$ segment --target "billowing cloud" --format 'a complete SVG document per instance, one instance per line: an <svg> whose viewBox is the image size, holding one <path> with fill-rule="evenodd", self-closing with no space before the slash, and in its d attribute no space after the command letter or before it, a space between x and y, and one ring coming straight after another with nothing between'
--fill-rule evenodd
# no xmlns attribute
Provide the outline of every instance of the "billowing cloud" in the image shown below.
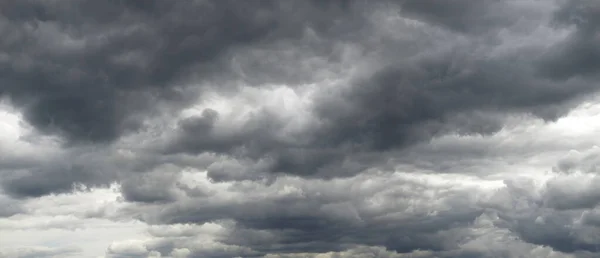
<svg viewBox="0 0 600 258"><path fill-rule="evenodd" d="M600 232L599 123L599 5L594 1L542 1L528 0L370 1L338 0L316 1L131 1L43 1L31 0L0 3L0 132L0 257L263 257L597 257Z"/></svg>
<svg viewBox="0 0 600 258"><path fill-rule="evenodd" d="M113 1L98 3L83 1L72 1L61 3L49 3L38 1L20 1L3 4L2 34L8 35L2 41L2 86L0 94L9 97L23 110L28 121L43 132L60 134L70 141L103 142L114 140L126 132L138 129L145 113L150 113L163 101L178 105L184 104L190 95L187 90L189 84L197 85L225 74L231 53L234 49L254 45L260 48L262 44L300 37L306 27L325 33L336 31L328 16L344 10L336 4L295 4L276 1L266 1L259 3L239 3L235 1L194 1L187 3L156 1L142 3L137 1ZM217 82L220 90L227 88L225 82Z"/></svg>

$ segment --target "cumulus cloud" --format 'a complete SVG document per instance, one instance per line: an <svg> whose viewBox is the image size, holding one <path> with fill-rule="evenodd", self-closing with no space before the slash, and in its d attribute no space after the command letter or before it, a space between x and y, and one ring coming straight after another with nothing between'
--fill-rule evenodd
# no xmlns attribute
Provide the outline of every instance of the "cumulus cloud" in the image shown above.
<svg viewBox="0 0 600 258"><path fill-rule="evenodd" d="M374 1L335 0L319 1L81 1L46 1L29 0L0 3L0 131L0 256L5 257L272 257L593 257L598 255L600 184L598 166L600 161L598 84L600 5L591 0L547 1L524 0Z"/></svg>

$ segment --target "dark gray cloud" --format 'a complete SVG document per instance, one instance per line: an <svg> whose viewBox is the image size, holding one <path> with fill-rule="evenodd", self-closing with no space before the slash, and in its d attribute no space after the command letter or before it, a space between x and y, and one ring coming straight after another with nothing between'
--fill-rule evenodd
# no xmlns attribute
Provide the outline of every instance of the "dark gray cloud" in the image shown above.
<svg viewBox="0 0 600 258"><path fill-rule="evenodd" d="M96 148L75 148L77 149L63 151L36 161L25 163L16 168L1 168L3 175L0 181L3 191L10 195L17 197L38 197L53 193L61 193L70 192L82 185L93 186L107 186L112 182L117 179L118 170L126 168L128 166L119 166L117 159L112 159L111 155L115 154Z"/></svg>
<svg viewBox="0 0 600 258"><path fill-rule="evenodd" d="M126 200L134 202L143 202L150 203L159 202L157 203L174 201L177 197L173 187L169 187L174 185L176 180L176 175L172 174L167 171L160 171L160 173L145 173L132 176L122 181L121 186L123 196Z"/></svg>
<svg viewBox="0 0 600 258"><path fill-rule="evenodd" d="M105 1L101 2L79 1L52 2L32 1L10 1L3 4L2 29L4 35L1 46L3 55L0 71L2 79L1 96L8 96L20 107L24 109L28 121L43 132L59 134L74 142L105 142L114 140L122 134L139 128L144 113L152 112L156 104L166 101L179 106L189 100L185 85L196 84L221 76L227 69L228 57L233 49L290 39L301 38L304 28L312 28L318 32L327 34L340 30L329 19L342 14L346 7L337 5L338 1L296 3L275 1L263 1L255 3L232 1L194 1L183 3L164 1ZM227 85L219 82L220 90Z"/></svg>
<svg viewBox="0 0 600 258"><path fill-rule="evenodd" d="M366 75L350 79L348 87L316 96L312 114L320 124L306 130L299 141L274 137L286 124L276 120L268 113L260 113L244 125L243 131L217 138L212 126L219 118L218 112L207 109L203 115L183 122L180 135L168 151L192 153L213 152L239 158L271 163L267 169L271 172L324 177L353 175L386 160L386 152L397 150L449 133L488 135L502 129L504 120L500 114L530 114L551 122L564 115L582 99L598 90L597 84L577 77L567 81L555 79L556 72L539 73L553 62L563 64L563 57L551 62L545 48L523 47L502 55L491 55L487 53L501 46L493 34L488 36L474 36L463 43L427 54L429 45L416 49L422 55L408 54L397 55L397 60L381 65ZM388 8L399 8L401 16L406 13L435 26L440 24L452 31L491 31L495 28L529 33L541 25L544 16L526 5L510 1L481 1L474 5L461 1L424 3L407 0L400 5L387 4ZM394 49L410 43L399 41L379 46L382 53L397 54ZM558 41L552 48L571 43ZM548 14L546 27L554 21ZM478 112L485 115L478 117L471 115ZM527 22L533 19L533 25ZM370 33L358 30L366 35Z"/></svg>
<svg viewBox="0 0 600 258"><path fill-rule="evenodd" d="M502 1L488 0L473 2L467 0L433 1L406 0L404 1L399 1L401 9L401 13L409 17L418 19L462 33L481 33L500 28L509 26L513 23L518 22L509 13L507 6Z"/></svg>
<svg viewBox="0 0 600 258"><path fill-rule="evenodd" d="M479 110L483 111L520 112L533 113L551 121L563 114L543 111L546 107L563 103L587 92L592 92L595 88L586 83L558 84L545 79L531 76L530 67L526 62L517 62L516 57L500 58L493 60L467 60L473 58L457 52L427 60L413 61L411 64L388 68L365 80L358 81L356 86L336 98L322 103L317 110L332 126L325 131L334 146L346 144L354 142L373 150L386 150L404 146L450 132L461 132L465 134L489 134L500 129L502 124L497 121L471 120L472 123L452 123L452 115ZM337 108L346 105L353 105L352 109L346 112Z"/></svg>
<svg viewBox="0 0 600 258"><path fill-rule="evenodd" d="M2 149L0 161L0 188L8 197L0 197L0 218L24 212L26 199L118 184L124 208L94 215L111 219L134 219L165 228L150 232L150 240L109 246L107 257L147 257L153 255L199 257L307 257L332 252L331 257L539 257L597 254L598 212L597 150L574 154L546 167L526 171L549 169L551 176L533 181L512 178L517 172L497 172L521 167L507 165L523 155L546 151L542 147L513 142L484 145L468 137L488 138L499 132L505 133L515 115L552 124L600 89L596 82L600 60L598 44L599 6L595 1L514 1L510 0L392 1L128 1L28 1L8 1L0 6L0 95L24 120L1 139ZM169 231L169 227L219 224L219 229ZM441 147L430 143L452 134L457 139ZM271 100L284 88L297 99Z"/></svg>
<svg viewBox="0 0 600 258"><path fill-rule="evenodd" d="M536 66L524 57L529 56L534 61L537 53L519 53L515 56L488 58L474 56L465 48L429 58L413 60L384 68L371 76L354 80L347 90L317 98L313 114L322 124L305 132L306 136L299 141L278 139L274 136L285 124L272 118L269 113L260 113L244 125L244 129L236 134L216 136L213 125L219 118L218 112L206 109L201 116L183 121L181 125L181 134L171 147L170 151L193 153L211 152L229 155L235 158L252 159L269 163L270 172L325 177L354 175L387 159L387 152L394 151L450 133L488 135L503 128L504 115L521 113L536 116L548 121L553 121L567 113L572 106L587 95L598 90L596 85L583 80L557 81L536 75Z"/></svg>
<svg viewBox="0 0 600 258"><path fill-rule="evenodd" d="M596 212L596 192L594 185L598 175L564 175L549 180L540 188L535 186L533 182L526 180L516 180L506 181L506 187L497 192L495 196L485 205L491 208L497 215L499 219L495 222L497 226L508 229L515 233L524 241L530 244L548 246L557 251L568 253L597 253L599 250L596 243L598 229L595 224Z"/></svg>
<svg viewBox="0 0 600 258"><path fill-rule="evenodd" d="M565 80L574 77L582 76L596 78L600 69L600 49L597 43L599 39L598 32L600 29L600 19L598 18L600 13L600 4L596 1L584 1L567 1L555 14L554 25L561 27L573 26L575 29L570 34L565 41L557 45L550 50L541 67L541 71L552 78L559 80Z"/></svg>
<svg viewBox="0 0 600 258"><path fill-rule="evenodd" d="M217 236L220 243L228 245L246 248L248 252L263 255L270 253L299 253L307 251L316 252L343 251L349 247L360 245L384 246L388 249L403 253L419 249L437 251L459 249L458 243L465 241L471 234L467 228L482 212L463 191L449 189L444 196L418 197L418 189L423 189L427 186L399 180L378 181L373 188L357 189L351 194L346 194L345 190L362 180L356 179L339 182L325 182L318 180L311 182L301 182L294 178L281 181L277 181L267 188L251 183L234 184L231 190L240 194L233 199L223 199L217 194L194 198L187 201L152 207L132 207L131 212L140 214L142 219L150 223L163 224L199 224L222 221L233 221L225 232ZM427 203L429 198L437 198L437 202L460 208L455 210L439 210ZM178 244L170 244L171 247L161 251L164 247L151 249L167 254L175 248ZM403 185L403 189L387 188L392 185ZM379 204L372 204L370 198L381 200ZM297 190L286 190L289 185ZM177 237L169 241L177 242Z"/></svg>
<svg viewBox="0 0 600 258"><path fill-rule="evenodd" d="M23 208L22 208L20 203L6 196L2 195L0 195L0 217L9 217L16 214L23 212Z"/></svg>
<svg viewBox="0 0 600 258"><path fill-rule="evenodd" d="M146 243L147 251L157 251L164 255L181 248L188 248L192 255L221 257L235 255L254 257L270 254L282 254L274 257L315 257L310 255L292 255L309 252L315 253L344 252L357 246L382 246L393 257L566 257L572 253L585 258L596 252L598 213L593 205L560 206L555 202L564 198L581 199L596 191L593 182L583 190L572 187L583 180L582 176L560 175L548 180L542 188L527 180L508 180L503 187L490 191L475 187L441 186L433 180L405 180L392 177L373 174L350 179L328 181L281 178L266 188L257 183L233 183L223 198L218 194L183 200L173 204L141 207L131 207L133 214L140 214L144 221L160 225L166 223L178 228L207 223L223 223L225 230L215 235L217 241L228 254L216 254L211 248L194 250L194 237L205 236L199 231L180 229L157 228L150 231L157 239ZM330 257L359 257L355 255Z"/></svg>

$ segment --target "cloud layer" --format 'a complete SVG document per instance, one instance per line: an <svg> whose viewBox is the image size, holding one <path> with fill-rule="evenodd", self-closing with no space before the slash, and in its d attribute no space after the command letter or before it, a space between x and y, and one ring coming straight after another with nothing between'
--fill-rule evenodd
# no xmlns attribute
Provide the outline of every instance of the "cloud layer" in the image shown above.
<svg viewBox="0 0 600 258"><path fill-rule="evenodd" d="M598 169L600 162L598 77L600 70L600 5L592 0L413 1L387 1L132 1L26 1L0 3L0 96L0 257L527 257L594 257L599 253L600 199Z"/></svg>

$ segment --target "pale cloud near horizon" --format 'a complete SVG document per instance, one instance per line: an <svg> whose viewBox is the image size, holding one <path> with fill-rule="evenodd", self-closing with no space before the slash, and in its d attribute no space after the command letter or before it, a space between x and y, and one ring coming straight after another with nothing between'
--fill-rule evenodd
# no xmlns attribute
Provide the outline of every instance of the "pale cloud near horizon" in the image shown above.
<svg viewBox="0 0 600 258"><path fill-rule="evenodd" d="M597 82L600 74L600 5L593 1L575 0L427 1L219 1L81 1L50 2L31 0L5 3L0 11L0 82L0 257L189 257L339 258L354 257L596 257L600 252L600 176L600 86Z"/></svg>

